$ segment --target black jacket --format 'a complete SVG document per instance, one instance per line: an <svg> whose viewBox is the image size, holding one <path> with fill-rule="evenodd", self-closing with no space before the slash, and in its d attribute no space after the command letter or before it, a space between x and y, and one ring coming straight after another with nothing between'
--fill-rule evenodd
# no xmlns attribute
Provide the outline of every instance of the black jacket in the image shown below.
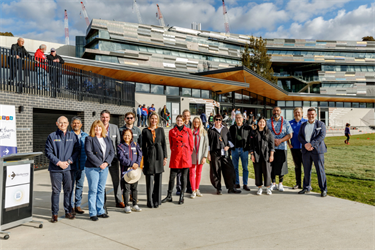
<svg viewBox="0 0 375 250"><path fill-rule="evenodd" d="M166 142L165 135L163 128L158 128L154 131L156 135L155 142L153 142L152 133L148 128L142 129L142 151L144 159L144 166L143 171L145 175L156 174L164 172L164 168L163 164L164 158L168 158Z"/></svg>
<svg viewBox="0 0 375 250"><path fill-rule="evenodd" d="M224 126L221 131L221 133L220 133L213 127L208 130L208 134L210 151L219 151L225 147L227 146L230 147L229 141L231 141L233 143L230 132L229 132L228 128ZM221 137L221 141L220 139Z"/></svg>
<svg viewBox="0 0 375 250"><path fill-rule="evenodd" d="M21 58L26 57L30 58L31 57L30 55L24 47L25 46L20 46L16 43L11 46L11 50L14 51L15 54L21 57Z"/></svg>
<svg viewBox="0 0 375 250"><path fill-rule="evenodd" d="M244 150L245 151L249 151L250 147L250 141L253 130L251 127L245 124L243 125L242 125L240 129L241 131L241 135L242 139L241 143ZM233 141L231 141L234 145L236 148L236 135L237 125L235 124L231 126L230 127L229 132L230 130L231 137Z"/></svg>
<svg viewBox="0 0 375 250"><path fill-rule="evenodd" d="M273 151L275 147L274 142L274 137L273 135L269 130L267 136L265 133L262 137L258 130L255 130L252 135L251 137L250 146L250 153L253 152L255 158L255 162L259 162L260 160L260 155L262 154L264 160L267 162L269 161L270 152Z"/></svg>
<svg viewBox="0 0 375 250"><path fill-rule="evenodd" d="M59 63L62 64L64 64L64 61L60 56L56 54L56 56L54 56L50 54L51 55L47 55L47 60L50 61L52 61L49 63L52 63L53 60L58 59L59 59Z"/></svg>

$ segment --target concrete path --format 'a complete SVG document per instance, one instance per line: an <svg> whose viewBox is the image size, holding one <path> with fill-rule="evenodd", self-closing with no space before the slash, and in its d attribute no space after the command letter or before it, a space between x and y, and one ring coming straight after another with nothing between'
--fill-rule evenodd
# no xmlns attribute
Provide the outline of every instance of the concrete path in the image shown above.
<svg viewBox="0 0 375 250"><path fill-rule="evenodd" d="M85 182L83 208L87 211L73 220L64 219L62 201L60 207L60 221L54 224L48 222L51 216L50 207L50 198L51 190L48 170L35 171L35 192L34 219L44 221L44 228L40 229L29 224L10 229L11 235L9 240L0 239L0 249L8 250L15 249L177 249L324 249L375 249L375 233L374 228L375 220L374 207L372 206L331 197L321 198L319 194L298 195L296 191L286 187L283 193L276 191L271 196L263 195L257 197L253 179L248 181L252 192L244 191L240 194L227 194L226 189L221 196L216 195L209 181L209 165L205 164L203 172L201 190L204 196L193 199L186 198L184 205L177 205L178 197L173 195L174 203L166 203L156 209L146 208L145 179L143 175L139 187L139 203L143 211L139 213L125 214L122 208L114 208L114 198L112 194L108 195L109 218L94 222L89 219L87 203L87 182ZM169 172L167 167L163 177L163 198L166 194ZM111 190L110 177L107 183L107 191Z"/></svg>

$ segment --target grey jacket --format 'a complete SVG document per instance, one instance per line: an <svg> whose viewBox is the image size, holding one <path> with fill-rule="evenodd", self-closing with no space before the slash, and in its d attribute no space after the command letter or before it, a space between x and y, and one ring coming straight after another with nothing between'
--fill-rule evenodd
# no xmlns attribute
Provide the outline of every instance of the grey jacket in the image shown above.
<svg viewBox="0 0 375 250"><path fill-rule="evenodd" d="M115 160L117 157L117 147L120 143L121 138L120 137L118 126L114 124L109 124L109 136L112 142L113 148L114 146Z"/></svg>
<svg viewBox="0 0 375 250"><path fill-rule="evenodd" d="M199 165L202 159L203 158L207 158L208 154L209 143L208 139L208 135L207 132L205 135L201 136L200 137L200 142L199 146L198 155L197 154L195 144L195 136L193 136L194 148L193 147L192 159L192 163L193 165L197 164L197 160L198 158L198 163Z"/></svg>

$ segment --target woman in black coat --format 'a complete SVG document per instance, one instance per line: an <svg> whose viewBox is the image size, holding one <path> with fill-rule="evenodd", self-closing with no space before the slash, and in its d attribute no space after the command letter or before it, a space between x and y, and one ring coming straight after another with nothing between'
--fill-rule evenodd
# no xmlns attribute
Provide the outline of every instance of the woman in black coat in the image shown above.
<svg viewBox="0 0 375 250"><path fill-rule="evenodd" d="M268 129L266 125L266 117L260 117L257 122L257 129L253 133L250 144L250 149L251 159L253 163L254 167L256 186L258 186L257 194L260 195L262 194L262 174L264 179L264 184L267 188L267 194L269 195L273 194L270 188L271 182L271 163L274 158L274 137L272 133Z"/></svg>
<svg viewBox="0 0 375 250"><path fill-rule="evenodd" d="M149 116L148 121L149 127L142 130L142 151L144 159L144 165L143 172L146 177L146 183L147 205L150 208L156 208L161 204L162 174L164 171L164 167L167 162L167 150L165 136L163 128L158 128L157 125L159 122L159 117L156 112L152 112Z"/></svg>

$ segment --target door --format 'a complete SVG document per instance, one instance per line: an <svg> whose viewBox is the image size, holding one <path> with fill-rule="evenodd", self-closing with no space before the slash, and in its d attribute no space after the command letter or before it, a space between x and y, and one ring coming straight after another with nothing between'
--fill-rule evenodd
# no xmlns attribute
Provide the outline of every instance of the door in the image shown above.
<svg viewBox="0 0 375 250"><path fill-rule="evenodd" d="M173 124L176 123L176 118L180 113L180 103L176 102L172 102L171 105L172 114L170 115L172 115L171 119L172 117L172 122Z"/></svg>

